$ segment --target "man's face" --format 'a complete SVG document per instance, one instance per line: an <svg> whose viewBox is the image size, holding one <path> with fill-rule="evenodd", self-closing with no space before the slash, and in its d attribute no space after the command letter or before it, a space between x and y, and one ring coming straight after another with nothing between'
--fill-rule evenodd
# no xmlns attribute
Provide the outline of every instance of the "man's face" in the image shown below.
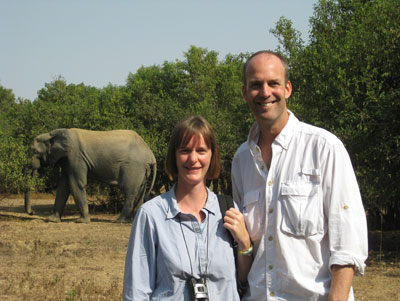
<svg viewBox="0 0 400 301"><path fill-rule="evenodd" d="M276 127L280 131L286 123L288 118L286 99L290 97L292 89L290 81L285 84L285 72L284 67L279 58L271 54L261 53L251 59L246 69L246 84L242 88L242 94L256 118L257 122L267 125L270 127Z"/></svg>

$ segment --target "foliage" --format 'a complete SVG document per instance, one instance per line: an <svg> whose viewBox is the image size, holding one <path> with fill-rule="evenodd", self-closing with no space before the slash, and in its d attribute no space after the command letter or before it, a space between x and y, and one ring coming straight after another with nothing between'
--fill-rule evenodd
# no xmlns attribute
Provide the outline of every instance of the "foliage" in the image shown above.
<svg viewBox="0 0 400 301"><path fill-rule="evenodd" d="M186 51L184 61L165 62L161 65L142 67L134 74L130 73L124 86L109 85L101 89L86 86L82 83L78 85L68 84L61 76L41 89L36 100L16 102L11 91L3 89L2 103L12 103L14 107L12 115L9 111L7 122L12 130L12 135L23 145L20 155L24 160L14 172L21 175L21 184L15 185L23 187L23 173L21 168L28 163L29 146L36 135L58 128L70 128L74 127L94 130L133 129L141 135L153 151L157 160L158 170L156 183L154 188L155 194L171 187L171 183L163 171L164 161L171 132L178 121L189 115L197 114L205 116L215 129L219 145L222 169L220 179L212 186L215 191L230 193L230 163L234 153L240 143L246 139L247 131L253 119L240 95L241 83L241 67L245 55L227 55L225 60L219 60L217 52L192 46ZM41 189L50 190L55 188L60 169L44 169L41 174L45 184ZM111 188L104 191L112 201L110 206L115 207L120 198ZM99 192L100 185L91 183L87 192Z"/></svg>
<svg viewBox="0 0 400 301"><path fill-rule="evenodd" d="M364 202L369 215L371 228L378 228L381 218L385 221L384 228L400 228L400 189L397 184L400 180L400 153L399 90L400 80L400 2L396 0L318 0L311 19L307 45L289 20L282 17L271 31L279 41L278 51L288 59L293 90L288 107L302 120L332 131L344 142L349 152L356 171ZM28 187L38 185L23 180L24 165L28 162L30 143L36 135L58 128L68 128L75 127L94 130L133 129L141 135L153 151L157 160L158 169L156 182L153 193L158 194L172 185L163 170L165 156L171 132L177 122L186 116L196 114L203 115L211 124L216 131L221 160L221 177L209 187L220 193L231 194L230 167L234 152L247 137L248 130L254 121L253 116L241 96L241 73L242 63L250 54L227 55L221 60L217 52L193 46L184 53L184 60L139 68L136 72L128 75L125 85L97 88L79 84L68 84L61 76L41 89L34 101L16 99L12 91L0 86L0 191L22 191ZM56 184L58 169L44 171L44 189L53 189ZM87 191L99 191L100 186L92 186ZM109 198L119 199L108 190Z"/></svg>
<svg viewBox="0 0 400 301"><path fill-rule="evenodd" d="M22 100L18 103L15 100L14 94L11 91L0 86L0 166L0 193L19 193L26 190L28 188L39 184L39 180L35 180L28 174L25 175L25 168L28 162L27 151L29 147L24 135L17 129L19 129L24 126L23 118L25 111L26 102Z"/></svg>
<svg viewBox="0 0 400 301"><path fill-rule="evenodd" d="M221 185L214 185L214 189L230 194L230 161L240 141L237 140L238 134L246 132L241 130L248 126L248 122L244 127L242 122L248 121L250 115L240 95L240 75L243 55L236 56L228 55L224 61L219 62L216 52L192 46L185 54L185 61L166 62L161 66L142 67L136 73L128 76L126 87L127 98L123 101L126 105L128 118L132 121L133 127L148 143L157 158L158 173L155 191L159 193L162 188L168 189L172 185L163 170L164 161L171 132L178 121L189 115L197 114L205 116L214 128L218 139L223 169L220 180ZM246 134L239 137L244 140Z"/></svg>
<svg viewBox="0 0 400 301"><path fill-rule="evenodd" d="M25 187L25 179L22 171L25 165L24 162L26 159L25 146L21 142L16 139L11 137L8 140L4 134L5 133L0 133L0 157L2 158L0 161L0 193L19 193L21 188Z"/></svg>
<svg viewBox="0 0 400 301"><path fill-rule="evenodd" d="M320 0L310 21L311 28L309 45L303 46L291 27L278 26L274 33L278 35L292 67L291 75L294 91L291 101L292 109L304 120L332 131L343 140L351 156L358 178L363 197L371 222L376 218L380 220L382 214L385 221L384 228L400 227L400 187L396 184L400 179L400 154L398 150L400 139L399 105L400 87L399 75L400 65L400 3L396 0L382 0L378 1L366 0ZM281 24L289 24L291 22L280 19Z"/></svg>

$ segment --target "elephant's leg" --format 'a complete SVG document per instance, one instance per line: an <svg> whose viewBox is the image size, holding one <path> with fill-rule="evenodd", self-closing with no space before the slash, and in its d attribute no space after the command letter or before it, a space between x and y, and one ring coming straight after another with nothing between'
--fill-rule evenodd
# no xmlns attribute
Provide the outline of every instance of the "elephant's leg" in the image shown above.
<svg viewBox="0 0 400 301"><path fill-rule="evenodd" d="M137 174L133 175L126 179L126 181L122 181L122 188L124 191L126 199L123 208L119 217L115 222L131 222L136 212L136 211L143 202L144 197L145 193L146 183L145 171L141 172L137 170Z"/></svg>
<svg viewBox="0 0 400 301"><path fill-rule="evenodd" d="M80 218L75 222L85 223L89 223L90 221L89 211L88 204L86 196L86 189L85 189L87 182L87 172L78 174L80 175L75 175L71 174L69 178L70 180L70 189L75 201L75 203L80 213Z"/></svg>
<svg viewBox="0 0 400 301"><path fill-rule="evenodd" d="M67 172L64 167L62 169L61 176L58 182L57 187L55 202L53 215L49 216L48 220L52 222L61 222L61 218L64 212L65 206L69 196L70 192L68 180Z"/></svg>

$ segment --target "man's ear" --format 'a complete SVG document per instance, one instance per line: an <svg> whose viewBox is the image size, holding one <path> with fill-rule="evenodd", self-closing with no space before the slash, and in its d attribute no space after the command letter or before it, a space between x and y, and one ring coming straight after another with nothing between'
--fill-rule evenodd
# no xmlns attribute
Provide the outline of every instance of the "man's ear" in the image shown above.
<svg viewBox="0 0 400 301"><path fill-rule="evenodd" d="M245 85L242 85L242 91L241 89L243 100L245 100L247 102L245 95L246 95L247 91L247 89Z"/></svg>
<svg viewBox="0 0 400 301"><path fill-rule="evenodd" d="M285 86L285 99L287 99L291 96L292 90L292 85L290 81L288 79L288 81Z"/></svg>

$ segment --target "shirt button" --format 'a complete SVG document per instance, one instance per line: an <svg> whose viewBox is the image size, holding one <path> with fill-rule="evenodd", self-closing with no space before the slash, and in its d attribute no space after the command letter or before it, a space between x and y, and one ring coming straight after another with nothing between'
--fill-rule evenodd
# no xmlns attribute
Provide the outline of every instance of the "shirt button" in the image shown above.
<svg viewBox="0 0 400 301"><path fill-rule="evenodd" d="M271 237L270 235L268 238L269 241L272 241L273 239L272 235Z"/></svg>
<svg viewBox="0 0 400 301"><path fill-rule="evenodd" d="M261 165L261 169L264 170L264 165Z"/></svg>
<svg viewBox="0 0 400 301"><path fill-rule="evenodd" d="M268 183L269 186L272 186L273 185L273 181L271 179Z"/></svg>
<svg viewBox="0 0 400 301"><path fill-rule="evenodd" d="M270 208L268 212L269 214L273 213L274 209L272 208Z"/></svg>
<svg viewBox="0 0 400 301"><path fill-rule="evenodd" d="M349 207L350 206L346 205L345 204L344 209L348 209Z"/></svg>
<svg viewBox="0 0 400 301"><path fill-rule="evenodd" d="M269 270L271 270L275 267L272 265L270 265L268 266Z"/></svg>
<svg viewBox="0 0 400 301"><path fill-rule="evenodd" d="M272 292L271 291L270 296L274 297L272 296L275 296L275 294L276 293Z"/></svg>

